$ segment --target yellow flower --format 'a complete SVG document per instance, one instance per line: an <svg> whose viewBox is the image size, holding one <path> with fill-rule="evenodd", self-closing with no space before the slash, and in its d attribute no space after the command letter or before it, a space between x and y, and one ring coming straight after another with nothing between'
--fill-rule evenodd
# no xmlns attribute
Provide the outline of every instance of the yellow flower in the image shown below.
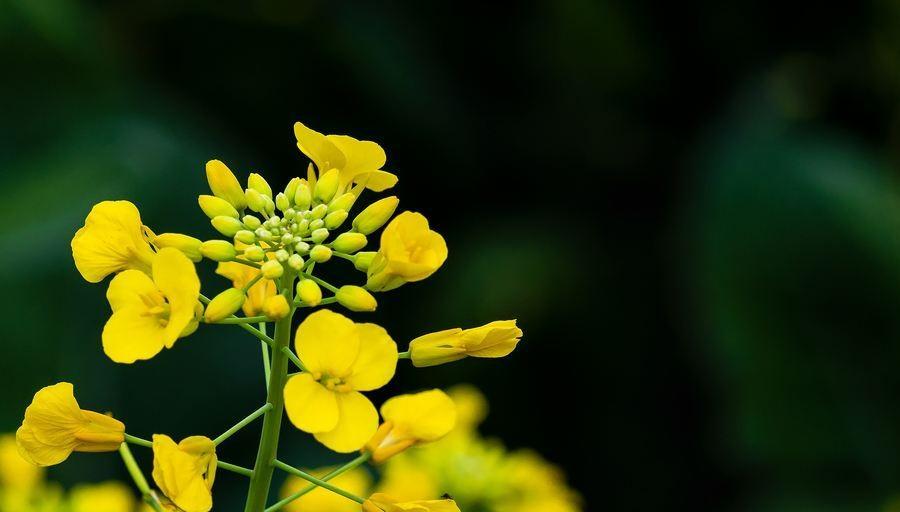
<svg viewBox="0 0 900 512"><path fill-rule="evenodd" d="M495 321L480 327L464 330L460 328L449 329L421 336L409 343L410 355L414 366L421 367L433 366L462 359L468 356L484 358L496 358L506 356L514 350L522 336L522 332L516 325L515 319L505 321Z"/></svg>
<svg viewBox="0 0 900 512"><path fill-rule="evenodd" d="M402 502L394 498L382 493L376 493L363 503L362 508L363 512L461 512L454 500L450 499L414 501Z"/></svg>
<svg viewBox="0 0 900 512"><path fill-rule="evenodd" d="M12 489L26 491L33 489L42 481L44 474L43 468L34 465L20 455L14 434L5 434L0 437L0 488L8 491Z"/></svg>
<svg viewBox="0 0 900 512"><path fill-rule="evenodd" d="M165 495L181 509L187 512L208 512L212 507L212 496L211 491L215 478L217 461L214 442L205 436L192 436L184 439L177 445L169 436L157 434L153 436L153 451L154 455L152 477L156 484Z"/></svg>
<svg viewBox="0 0 900 512"><path fill-rule="evenodd" d="M134 510L137 502L133 493L127 486L119 482L107 482L93 485L80 485L73 488L70 493L70 506L71 512L128 512Z"/></svg>
<svg viewBox="0 0 900 512"><path fill-rule="evenodd" d="M245 300L242 307L244 314L248 316L256 316L264 314L263 309L267 299L277 294L277 289L274 281L267 279L260 279L247 291ZM216 273L231 280L234 288L242 288L259 275L260 270L237 262L224 262L217 265ZM247 246L243 244L238 244L240 250Z"/></svg>
<svg viewBox="0 0 900 512"><path fill-rule="evenodd" d="M178 338L196 328L196 310L200 287L200 282L193 264L183 253L173 248L163 248L152 263L152 279L143 273L131 270L120 273L110 283L107 295L113 313L104 328L102 338L104 351L114 362L129 363L152 358L164 348L171 348Z"/></svg>
<svg viewBox="0 0 900 512"><path fill-rule="evenodd" d="M288 512L358 512L359 505L344 497L322 488L316 489L293 501L283 508ZM369 491L371 484L371 479L365 470L357 468L342 474L330 480L330 483L355 495L364 495ZM294 476L289 476L282 487L281 494L282 499L291 495L311 485L306 481ZM308 472L312 475L321 478L335 468L323 468Z"/></svg>
<svg viewBox="0 0 900 512"><path fill-rule="evenodd" d="M138 209L129 201L104 201L95 205L85 220L84 226L77 231L71 242L71 248L76 267L86 281L95 283L104 279L108 275L132 268L149 274L154 253L148 240L148 233L142 223Z"/></svg>
<svg viewBox="0 0 900 512"><path fill-rule="evenodd" d="M66 459L73 451L86 452L98 452L115 451L124 440L125 425L109 416L92 411L82 410L74 397L72 384L65 382L39 389L26 411L23 423L16 433L16 438L20 454L27 460L39 466L48 466L58 464Z"/></svg>
<svg viewBox="0 0 900 512"><path fill-rule="evenodd" d="M448 253L446 244L442 236L429 228L428 220L421 214L407 211L400 214L391 221L382 233L380 249L369 266L366 287L374 291L387 291L398 287L406 283L423 280L435 272L445 261Z"/></svg>
<svg viewBox="0 0 900 512"><path fill-rule="evenodd" d="M284 390L285 406L289 419L299 429L315 435L316 439L334 451L346 453L360 449L374 434L378 425L378 414L374 406L360 391L369 391L385 386L394 375L398 358L396 344L384 329L374 324L366 323L358 324L339 314L326 310L319 310L308 316L297 329L295 341L298 356L308 370L292 377L287 383Z"/></svg>
<svg viewBox="0 0 900 512"><path fill-rule="evenodd" d="M380 463L414 445L419 443L435 441L449 433L454 427L456 420L456 412L454 403L444 392L438 389L418 393L398 396L386 401L381 408L381 414L385 421L366 445L366 449L373 453L373 462Z"/></svg>
<svg viewBox="0 0 900 512"><path fill-rule="evenodd" d="M340 173L338 193L344 190L352 183L364 183L368 189L379 192L394 186L398 180L394 174L381 170L386 161L385 151L377 143L370 141L361 141L347 135L324 135L298 122L293 125L298 147L316 165L320 177L332 169L338 169Z"/></svg>

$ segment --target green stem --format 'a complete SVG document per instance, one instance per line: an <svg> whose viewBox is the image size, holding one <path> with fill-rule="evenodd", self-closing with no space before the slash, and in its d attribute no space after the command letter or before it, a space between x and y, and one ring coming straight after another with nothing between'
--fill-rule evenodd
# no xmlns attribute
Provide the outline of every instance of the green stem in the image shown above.
<svg viewBox="0 0 900 512"><path fill-rule="evenodd" d="M141 446L148 447L152 447L152 442L135 436L130 435L126 433L124 434L124 438L126 442Z"/></svg>
<svg viewBox="0 0 900 512"><path fill-rule="evenodd" d="M272 404L267 403L249 415L212 441L217 446L220 444L260 416L264 414L272 408Z"/></svg>
<svg viewBox="0 0 900 512"><path fill-rule="evenodd" d="M311 273L305 272L304 277L312 280L321 286L324 287L334 293L337 292L338 288L317 277L312 275Z"/></svg>
<svg viewBox="0 0 900 512"><path fill-rule="evenodd" d="M135 484L141 493L144 501L152 507L157 512L163 512L163 509L156 496L150 488L147 481L136 462L126 442L122 443L119 448L119 452L127 469Z"/></svg>
<svg viewBox="0 0 900 512"><path fill-rule="evenodd" d="M293 353L289 347L282 347L282 351L297 367L303 371L308 371L305 366L299 358Z"/></svg>
<svg viewBox="0 0 900 512"><path fill-rule="evenodd" d="M321 480L326 482L338 476L359 466L369 460L371 456L371 452L366 452L359 456L355 459L340 467L335 469L322 477ZM317 488L317 485L312 484L296 492L267 508L264 512L274 512Z"/></svg>
<svg viewBox="0 0 900 512"><path fill-rule="evenodd" d="M321 479L315 477L303 471L288 465L276 459L273 464L276 467L284 471L299 477L312 483L356 502L360 504L364 503L365 500L345 490L335 486Z"/></svg>
<svg viewBox="0 0 900 512"><path fill-rule="evenodd" d="M215 324L242 324L259 323L267 321L268 317L261 315L260 316L240 317L234 316L230 317L214 322L209 322Z"/></svg>
<svg viewBox="0 0 900 512"><path fill-rule="evenodd" d="M355 256L348 254L336 251L331 251L334 256L353 262L355 260Z"/></svg>
<svg viewBox="0 0 900 512"><path fill-rule="evenodd" d="M231 261L241 264L258 269L260 269L261 265L257 263L245 260L239 259L235 259Z"/></svg>
<svg viewBox="0 0 900 512"><path fill-rule="evenodd" d="M330 304L338 302L337 301L336 297L328 297L321 300L316 306L325 305ZM314 306L309 306L303 302L298 300L293 303L295 308L304 307L316 307Z"/></svg>
<svg viewBox="0 0 900 512"><path fill-rule="evenodd" d="M262 341L272 346L274 342L270 337L256 329L251 326L247 325L243 323L236 323L236 325L253 335ZM199 300L203 303L207 305L210 303L211 299L202 294L199 295ZM228 318L233 318L237 319L240 318L233 315Z"/></svg>
<svg viewBox="0 0 900 512"><path fill-rule="evenodd" d="M217 467L222 469L236 473L244 476L252 478L253 474L253 470L225 462L221 461L217 461Z"/></svg>
<svg viewBox="0 0 900 512"><path fill-rule="evenodd" d="M408 359L411 357L410 352L411 351L406 351L404 352L399 352L398 354L398 358L401 359Z"/></svg>
<svg viewBox="0 0 900 512"><path fill-rule="evenodd" d="M246 294L251 287L256 284L259 280L263 278L263 275L264 274L260 273L248 282L242 287L243 292Z"/></svg>
<svg viewBox="0 0 900 512"><path fill-rule="evenodd" d="M271 369L270 364L270 358L268 345L263 341L261 341L262 356L263 360L265 382L267 386L270 378ZM260 322L259 326L259 330L262 334L266 334L266 325L264 322Z"/></svg>

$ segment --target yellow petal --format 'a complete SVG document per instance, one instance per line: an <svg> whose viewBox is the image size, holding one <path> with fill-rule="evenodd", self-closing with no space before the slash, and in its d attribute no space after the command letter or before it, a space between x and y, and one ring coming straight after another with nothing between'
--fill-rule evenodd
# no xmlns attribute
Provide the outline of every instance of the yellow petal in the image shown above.
<svg viewBox="0 0 900 512"><path fill-rule="evenodd" d="M398 181L398 177L393 173L381 170L377 170L369 173L364 173L356 176L355 181L359 183L365 183L366 187L367 188L375 192L381 192L390 188L396 185Z"/></svg>
<svg viewBox="0 0 900 512"><path fill-rule="evenodd" d="M333 377L345 377L356 359L360 349L360 342L355 325L350 319L326 309L322 309L311 314L301 323L297 330L295 342L298 356L310 372L327 374Z"/></svg>
<svg viewBox="0 0 900 512"><path fill-rule="evenodd" d="M506 356L515 349L523 333L516 325L515 319L505 321L495 321L480 327L466 330L463 338L468 355L475 357L495 358Z"/></svg>
<svg viewBox="0 0 900 512"><path fill-rule="evenodd" d="M339 413L339 418L335 428L331 431L315 434L316 439L332 450L342 453L347 453L360 450L376 431L378 426L378 414L373 404L359 392L337 393L337 402Z"/></svg>
<svg viewBox="0 0 900 512"><path fill-rule="evenodd" d="M30 425L24 424L16 431L16 440L20 455L26 460L35 465L43 467L59 464L67 459L74 449L74 441L65 445L58 446L46 444L41 442L34 436L34 432Z"/></svg>
<svg viewBox="0 0 900 512"><path fill-rule="evenodd" d="M369 323L355 325L360 344L358 355L354 362L349 374L344 380L352 389L360 391L370 391L381 387L388 383L394 375L398 359L397 345L383 328L377 325Z"/></svg>
<svg viewBox="0 0 900 512"><path fill-rule="evenodd" d="M85 225L77 231L71 243L73 258L80 273L87 281L95 283L100 281L108 275L128 269L135 269L149 273L154 254L146 238L138 209L129 201L104 201L94 206L85 220Z"/></svg>
<svg viewBox="0 0 900 512"><path fill-rule="evenodd" d="M361 141L347 135L329 135L325 138L334 144L343 154L345 158L345 164L339 167L342 187L356 181L357 177L379 170L386 163L386 156L384 150L377 143L370 141Z"/></svg>
<svg viewBox="0 0 900 512"><path fill-rule="evenodd" d="M153 279L160 291L165 295L170 307L169 319L166 328L166 346L170 348L194 317L195 306L200 292L200 282L194 264L179 250L172 248L162 248L153 261Z"/></svg>
<svg viewBox="0 0 900 512"><path fill-rule="evenodd" d="M399 430L413 438L423 441L434 441L444 436L452 430L456 422L456 415L455 404L447 394L438 389L435 389L413 394L403 395L389 399L381 406L381 413L385 421L389 421L393 423L395 430Z"/></svg>
<svg viewBox="0 0 900 512"><path fill-rule="evenodd" d="M214 478L214 471L216 458L212 441L199 436L188 438L176 445L172 439L164 435L153 435L154 466L152 475L155 482L165 495L175 503L178 507L186 512L208 512L212 507L211 489ZM202 446L206 447L205 451L197 448ZM204 440L198 444L196 440Z"/></svg>
<svg viewBox="0 0 900 512"><path fill-rule="evenodd" d="M63 382L50 386L44 387L36 393L31 404L25 410L25 422L30 425L37 440L43 443L55 445L60 445L73 442L75 433L82 428L86 421L77 401L74 396L72 383Z"/></svg>
<svg viewBox="0 0 900 512"><path fill-rule="evenodd" d="M110 282L106 296L113 311L114 312L129 306L146 306L148 301L160 306L164 304L163 297L150 277L143 272L135 270L125 270L114 277Z"/></svg>
<svg viewBox="0 0 900 512"><path fill-rule="evenodd" d="M159 353L166 346L167 340L166 329L156 316L146 314L146 308L139 306L123 308L113 313L103 329L102 340L104 351L109 358L115 362L129 364L139 360L147 360Z"/></svg>
<svg viewBox="0 0 900 512"><path fill-rule="evenodd" d="M345 164L345 158L342 152L337 148L333 142L329 140L322 134L305 126L298 121L294 126L294 131L298 147L302 152L314 162L320 173L322 173L333 168L342 168Z"/></svg>
<svg viewBox="0 0 900 512"><path fill-rule="evenodd" d="M309 433L326 432L334 429L338 422L339 412L336 393L327 389L312 378L309 373L304 372L290 378L284 387L284 395L285 409L291 422L299 429Z"/></svg>

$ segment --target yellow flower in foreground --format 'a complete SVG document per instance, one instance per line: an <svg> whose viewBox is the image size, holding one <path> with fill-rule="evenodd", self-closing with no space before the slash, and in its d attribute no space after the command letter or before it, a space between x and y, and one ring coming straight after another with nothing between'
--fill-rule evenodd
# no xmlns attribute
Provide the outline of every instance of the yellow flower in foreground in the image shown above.
<svg viewBox="0 0 900 512"><path fill-rule="evenodd" d="M375 291L387 291L398 287L408 282L420 281L430 276L444 263L448 254L447 246L442 236L429 228L428 220L422 214L406 211L394 218L382 232L380 249L368 267L366 288Z"/></svg>
<svg viewBox="0 0 900 512"><path fill-rule="evenodd" d="M43 468L34 465L20 455L14 435L10 434L0 435L0 489L28 491L36 487L42 481L44 474Z"/></svg>
<svg viewBox="0 0 900 512"><path fill-rule="evenodd" d="M124 440L125 425L109 416L92 411L82 410L74 397L72 384L65 382L39 389L26 411L24 421L15 434L20 454L27 460L39 466L48 466L57 464L65 460L73 451L88 452L98 452L115 451Z"/></svg>
<svg viewBox="0 0 900 512"><path fill-rule="evenodd" d="M402 502L385 494L380 493L376 493L363 503L362 508L363 512L460 512L460 509L452 499L430 500Z"/></svg>
<svg viewBox="0 0 900 512"><path fill-rule="evenodd" d="M418 393L398 396L388 400L381 406L381 414L385 421L367 444L366 449L373 453L373 462L379 463L418 443L435 441L446 435L454 428L456 420L456 412L454 403L442 390L435 389Z"/></svg>
<svg viewBox="0 0 900 512"><path fill-rule="evenodd" d="M132 268L149 274L154 254L138 210L135 205L128 201L104 201L95 205L85 220L84 226L77 231L71 242L72 255L78 270L86 281L95 283L104 279L108 275Z"/></svg>
<svg viewBox="0 0 900 512"><path fill-rule="evenodd" d="M135 497L129 487L119 482L106 482L98 484L75 486L70 493L70 506L71 512L128 512L135 509L137 502Z"/></svg>
<svg viewBox="0 0 900 512"><path fill-rule="evenodd" d="M293 501L283 508L288 512L358 512L359 508L358 504L344 497L322 488L316 489ZM365 470L357 468L331 479L330 483L355 495L364 495L370 490L371 479ZM281 491L281 497L285 498L311 485L306 481L294 476L288 476ZM335 468L322 468L308 472L312 475L321 478Z"/></svg>
<svg viewBox="0 0 900 512"><path fill-rule="evenodd" d="M522 331L516 325L516 320L495 321L480 327L465 330L458 328L441 331L421 336L413 340L409 345L411 360L416 367L424 367L437 365L458 360L468 356L486 358L499 358L507 355L515 349L522 335Z"/></svg>
<svg viewBox="0 0 900 512"><path fill-rule="evenodd" d="M164 348L171 348L179 337L196 329L197 307L200 284L194 265L183 253L173 248L164 248L157 255L152 264L152 279L145 274L133 270L122 272L111 281L106 295L113 312L105 326L102 335L104 352L115 362L128 363L152 358Z"/></svg>
<svg viewBox="0 0 900 512"><path fill-rule="evenodd" d="M215 479L217 460L214 443L209 438L202 436L193 436L186 438L177 444L169 436L157 434L153 436L153 451L154 455L152 477L158 487L173 503L186 512L208 512L212 507L212 496L211 491Z"/></svg>
<svg viewBox="0 0 900 512"><path fill-rule="evenodd" d="M386 385L394 375L398 358L396 344L384 329L374 324L366 323L358 324L343 316L328 310L319 310L308 316L297 329L295 341L297 355L309 371L291 377L284 389L285 408L292 423L301 430L315 435L316 439L334 451L346 453L360 449L374 434L378 426L378 414L374 406L360 391L370 391Z"/></svg>
<svg viewBox="0 0 900 512"><path fill-rule="evenodd" d="M340 183L338 194L353 183L364 183L368 189L379 192L394 186L398 180L394 174L381 170L386 161L385 151L377 143L370 141L361 141L349 136L341 135L324 135L298 122L293 125L298 147L316 165L320 177L332 169L339 169Z"/></svg>

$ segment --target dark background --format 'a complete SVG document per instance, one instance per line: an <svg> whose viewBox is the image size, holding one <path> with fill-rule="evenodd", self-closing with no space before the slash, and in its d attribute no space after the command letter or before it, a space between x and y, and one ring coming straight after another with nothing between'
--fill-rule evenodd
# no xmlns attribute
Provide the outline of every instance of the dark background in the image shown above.
<svg viewBox="0 0 900 512"><path fill-rule="evenodd" d="M517 317L526 337L516 352L504 361L471 360L424 371L404 366L393 384L374 396L468 381L484 389L493 409L482 430L513 448L531 446L565 469L590 510L887 510L900 489L900 318L900 212L896 180L900 155L900 4L893 2L639 2L568 0L509 3L308 1L78 2L71 0L8 0L0 5L0 268L3 338L0 422L12 432L35 389L61 379L73 381L83 407L114 410L134 434L217 435L264 399L257 343L227 327L208 326L148 363L120 367L102 356L99 335L108 313L103 287L80 280L67 244L94 202L119 198L135 201L151 228L213 237L195 197L206 192L203 163L222 158L240 175L261 171L277 189L306 169L290 128L297 119L324 133L344 133L381 143L399 180L400 207L424 212L448 241L451 257L434 277L383 295L375 318L400 342L437 329ZM65 483L125 476L115 456L76 456L50 474ZM284 458L309 465L339 460L296 431L285 434ZM250 428L223 447L223 459L251 464L257 431ZM216 490L218 503L239 503L244 491L240 477L222 474ZM227 284L204 262L204 292L216 292Z"/></svg>

